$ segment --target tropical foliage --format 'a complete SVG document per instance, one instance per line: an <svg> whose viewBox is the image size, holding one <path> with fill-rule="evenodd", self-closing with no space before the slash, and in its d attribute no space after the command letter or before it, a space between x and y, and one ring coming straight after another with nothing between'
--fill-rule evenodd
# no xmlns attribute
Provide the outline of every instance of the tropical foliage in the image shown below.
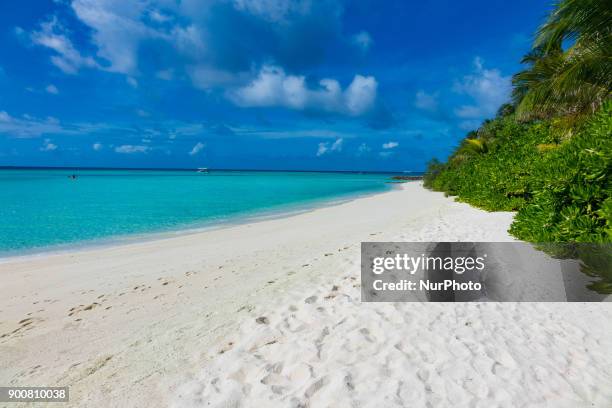
<svg viewBox="0 0 612 408"><path fill-rule="evenodd" d="M596 111L610 95L612 88L612 3L608 0L565 0L560 3L537 33L533 49L524 58L522 62L529 65L527 69L516 74L513 79L514 89L513 96L520 119L547 118L561 115L578 116Z"/></svg>
<svg viewBox="0 0 612 408"><path fill-rule="evenodd" d="M522 59L529 67L513 77L513 102L500 107L496 118L485 121L477 131L470 132L445 163L432 161L424 178L425 186L456 196L460 200L488 210L518 211L509 232L521 239L538 243L612 243L612 3L608 0L562 0L537 33L532 50ZM597 253L565 246L548 247L549 252L564 256L580 257L584 264L583 272L600 279L589 286L602 293L612 293L611 252Z"/></svg>

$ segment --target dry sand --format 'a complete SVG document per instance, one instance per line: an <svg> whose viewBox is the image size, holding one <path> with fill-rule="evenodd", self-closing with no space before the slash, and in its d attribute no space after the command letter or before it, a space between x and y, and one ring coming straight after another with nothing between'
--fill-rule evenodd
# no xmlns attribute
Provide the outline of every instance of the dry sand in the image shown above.
<svg viewBox="0 0 612 408"><path fill-rule="evenodd" d="M359 300L359 250L361 241L511 241L507 231L512 213L486 213L423 189L419 183L408 183L397 190L291 216L146 242L0 262L0 386L70 386L71 406L112 407L202 406L237 407L297 406L364 407L397 406L422 407L612 407L612 308L611 304L513 303L439 304L431 303L362 304Z"/></svg>

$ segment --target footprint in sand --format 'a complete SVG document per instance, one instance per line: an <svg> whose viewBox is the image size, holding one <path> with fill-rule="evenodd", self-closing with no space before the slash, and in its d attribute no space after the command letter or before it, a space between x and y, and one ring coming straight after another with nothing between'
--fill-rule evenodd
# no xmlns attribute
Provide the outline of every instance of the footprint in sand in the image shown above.
<svg viewBox="0 0 612 408"><path fill-rule="evenodd" d="M269 324L269 319L267 317L263 316L256 318L256 323L261 324Z"/></svg>
<svg viewBox="0 0 612 408"><path fill-rule="evenodd" d="M74 307L69 310L68 316L72 316L84 311L90 311L97 307L101 305L101 304L97 302L93 302L92 304L86 305L81 305L83 304Z"/></svg>
<svg viewBox="0 0 612 408"><path fill-rule="evenodd" d="M19 327L9 333L6 333L0 336L0 338L3 338L8 337L13 334L17 334L22 331L32 330L33 326L34 328L33 323L37 321L42 321L42 319L35 318L31 317L27 317L18 322L19 326Z"/></svg>

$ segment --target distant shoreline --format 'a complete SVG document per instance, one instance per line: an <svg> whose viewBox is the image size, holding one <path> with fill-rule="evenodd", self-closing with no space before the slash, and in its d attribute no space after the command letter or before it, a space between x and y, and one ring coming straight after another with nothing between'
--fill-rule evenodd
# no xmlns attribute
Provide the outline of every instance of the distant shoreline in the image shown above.
<svg viewBox="0 0 612 408"><path fill-rule="evenodd" d="M424 174L424 171L378 171L356 170L319 170L297 169L248 169L208 168L208 172L269 172L292 173L336 173L355 174L404 175L409 174L420 175ZM76 170L107 170L111 171L115 170L144 171L166 171L189 172L196 172L198 168L172 168L124 167L92 167L54 166L0 166L0 170Z"/></svg>

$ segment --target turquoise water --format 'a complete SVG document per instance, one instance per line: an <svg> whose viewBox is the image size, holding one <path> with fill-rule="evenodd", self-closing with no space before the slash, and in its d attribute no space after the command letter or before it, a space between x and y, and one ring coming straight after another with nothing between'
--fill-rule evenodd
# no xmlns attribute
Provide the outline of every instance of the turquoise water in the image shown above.
<svg viewBox="0 0 612 408"><path fill-rule="evenodd" d="M0 255L37 251L60 246L69 247L76 243L94 243L121 237L131 237L135 234L156 233L203 227L246 217L304 208L326 201L346 198L357 195L382 191L389 188L388 175L374 174L307 173L285 172L235 172L213 171L207 174L183 171L107 170L34 170L0 169ZM79 176L75 181L67 177L72 174Z"/></svg>

